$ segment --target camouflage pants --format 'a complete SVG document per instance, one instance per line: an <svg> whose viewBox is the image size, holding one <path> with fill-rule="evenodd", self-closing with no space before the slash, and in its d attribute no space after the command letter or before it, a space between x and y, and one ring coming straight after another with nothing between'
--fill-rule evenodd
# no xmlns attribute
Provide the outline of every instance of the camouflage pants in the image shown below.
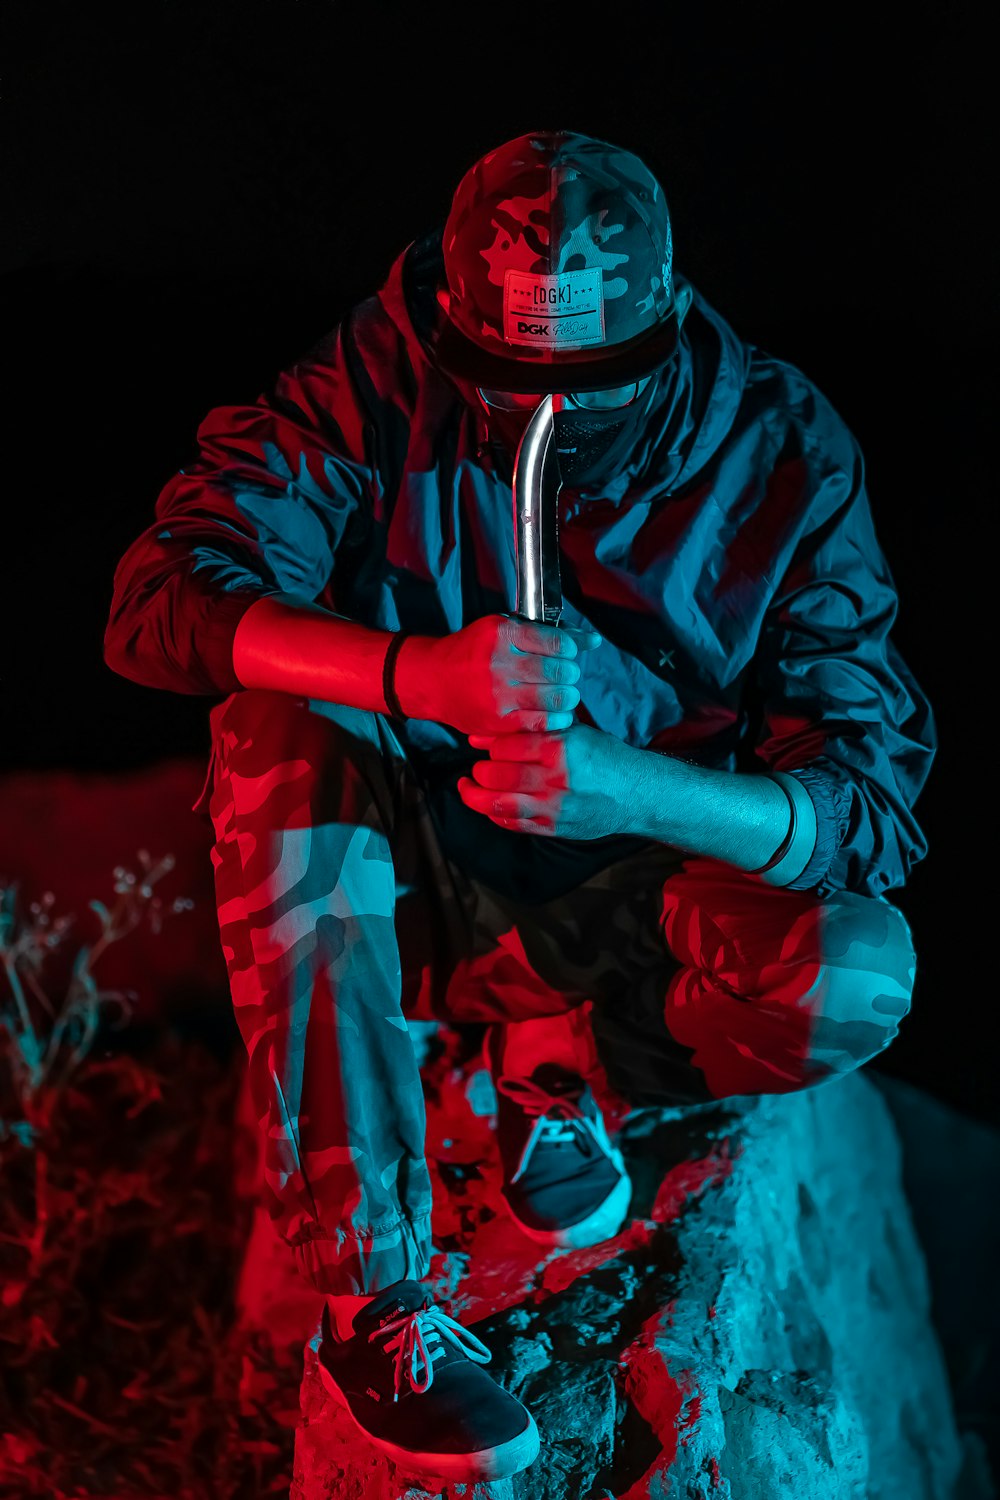
<svg viewBox="0 0 1000 1500"><path fill-rule="evenodd" d="M625 1108L812 1087L864 1063L890 1043L910 1003L915 958L906 921L889 903L844 892L826 899L771 888L731 867L640 838L609 841L619 858L548 898L508 871L570 842L502 830L447 794L473 829L474 865L499 872L493 888L448 846L447 827L386 716L278 693L245 689L212 710L214 772L210 800L220 932L238 1022L248 1055L251 1093L265 1139L265 1205L303 1274L320 1292L369 1293L400 1278L427 1274L431 1250L431 1189L425 1158L424 1099L406 1018L515 1022L546 1015L567 1015L598 1098ZM602 854L597 840L568 853Z"/></svg>

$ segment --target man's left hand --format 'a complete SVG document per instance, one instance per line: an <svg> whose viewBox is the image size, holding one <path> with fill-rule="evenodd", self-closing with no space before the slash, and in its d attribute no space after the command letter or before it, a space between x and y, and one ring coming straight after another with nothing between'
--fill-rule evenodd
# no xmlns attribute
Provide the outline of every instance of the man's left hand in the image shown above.
<svg viewBox="0 0 1000 1500"><path fill-rule="evenodd" d="M559 732L515 732L487 737L469 736L470 746L489 750L489 758L474 763L471 777L460 777L457 790L463 802L501 826L517 831L582 840L629 832L628 763L634 752L622 741L593 727L579 724Z"/></svg>

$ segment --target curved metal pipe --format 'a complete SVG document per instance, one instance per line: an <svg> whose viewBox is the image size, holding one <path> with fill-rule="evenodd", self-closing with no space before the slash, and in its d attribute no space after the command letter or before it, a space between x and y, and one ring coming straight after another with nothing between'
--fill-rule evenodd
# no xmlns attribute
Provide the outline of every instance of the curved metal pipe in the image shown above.
<svg viewBox="0 0 1000 1500"><path fill-rule="evenodd" d="M558 551L558 495L561 487L554 439L553 398L547 394L535 411L520 441L515 459L513 481L513 500L517 585L516 614L522 618L558 625L563 606Z"/></svg>

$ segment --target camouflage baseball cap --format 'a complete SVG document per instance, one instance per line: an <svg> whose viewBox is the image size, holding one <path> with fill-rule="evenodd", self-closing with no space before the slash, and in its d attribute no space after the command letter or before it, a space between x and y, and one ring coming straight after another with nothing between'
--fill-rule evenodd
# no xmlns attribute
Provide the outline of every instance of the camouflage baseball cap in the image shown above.
<svg viewBox="0 0 1000 1500"><path fill-rule="evenodd" d="M552 131L525 134L487 153L468 170L458 185L441 239L442 278L435 295L441 312L430 345L434 357L444 371L501 390L540 392L595 389L641 378L667 362L676 347L678 331L672 276L672 230L663 189L636 155L603 141L572 132Z"/></svg>

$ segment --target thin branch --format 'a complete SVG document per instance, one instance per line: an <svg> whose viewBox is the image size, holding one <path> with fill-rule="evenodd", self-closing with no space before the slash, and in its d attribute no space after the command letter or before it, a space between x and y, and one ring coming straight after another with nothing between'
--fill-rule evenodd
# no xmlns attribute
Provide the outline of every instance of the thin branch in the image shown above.
<svg viewBox="0 0 1000 1500"><path fill-rule="evenodd" d="M20 978L14 963L5 960L4 965L9 983L21 1016L21 1021L25 1032L31 1037L36 1053L38 1049L37 1039Z"/></svg>
<svg viewBox="0 0 1000 1500"><path fill-rule="evenodd" d="M120 1431L106 1424L54 1392L50 1391L46 1393L45 1399L51 1401L85 1422L94 1429L113 1439L118 1443L121 1438Z"/></svg>
<svg viewBox="0 0 1000 1500"><path fill-rule="evenodd" d="M45 993L34 974L28 971L24 974L24 982L52 1019L56 1019L56 1013L48 997Z"/></svg>

